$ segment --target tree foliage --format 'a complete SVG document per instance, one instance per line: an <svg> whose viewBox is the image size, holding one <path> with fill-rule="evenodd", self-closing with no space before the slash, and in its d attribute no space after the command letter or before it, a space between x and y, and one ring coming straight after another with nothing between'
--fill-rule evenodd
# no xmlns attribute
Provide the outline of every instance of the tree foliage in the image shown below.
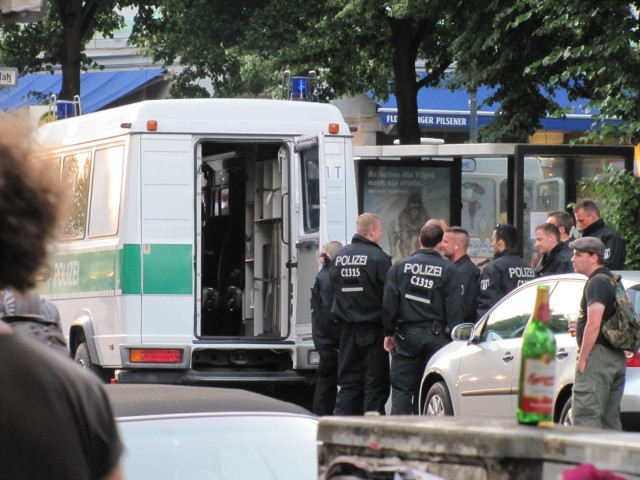
<svg viewBox="0 0 640 480"><path fill-rule="evenodd" d="M62 87L59 96L64 99L72 99L74 95L80 94L80 71L95 64L84 53L87 43L99 32L106 36L123 26L123 19L115 10L116 6L125 6L131 2L114 0L49 0L47 11L43 19L37 22L24 24L5 24L1 26L0 45L0 56L4 65L15 67L21 74L45 71L53 72L55 66L61 66L63 78Z"/></svg>
<svg viewBox="0 0 640 480"><path fill-rule="evenodd" d="M481 5L476 2L468 7L484 12L478 15L469 15L469 28L456 41L453 46L458 64L458 82L468 85L487 85L496 88L496 92L486 103L500 102L497 119L482 132L484 139L497 141L507 138L524 141L539 126L539 119L545 116L563 116L572 111L561 109L554 99L554 92L560 88L567 91L570 100L585 99L583 103L587 110L596 115L588 140L615 140L622 143L636 138L640 125L640 109L638 77L640 66L638 59L638 26L637 3L618 0L571 0L560 2L549 0L481 0ZM607 118L622 119L626 122L602 122Z"/></svg>
<svg viewBox="0 0 640 480"><path fill-rule="evenodd" d="M540 125L540 119L550 112L559 108L553 97L554 90L546 78L551 74L549 70L528 71L528 66L551 52L558 40L555 31L544 32L541 17L533 15L527 1L480 0L480 4L474 2L467 5L468 28L457 37L452 45L458 62L453 84L464 84L470 89L482 85L490 86L495 92L483 102L489 106L499 104L494 121L480 132L484 141L525 141ZM473 15L474 10L483 13Z"/></svg>
<svg viewBox="0 0 640 480"><path fill-rule="evenodd" d="M240 0L232 2L217 0L193 0L189 2L178 2L170 0L157 0L141 5L136 17L131 41L140 47L155 60L170 65L179 60L183 69L175 79L171 92L173 96L209 96L206 89L198 85L199 80L210 79L216 96L222 97L263 94L268 80L274 80L275 76L269 70L271 57L253 57L247 54L243 46L250 31L251 18L262 4L262 0ZM243 73L247 80L243 81Z"/></svg>
<svg viewBox="0 0 640 480"><path fill-rule="evenodd" d="M239 0L235 2L196 0L178 6L172 0L156 1L142 11L134 33L134 41L155 59L171 63L178 58L184 68L172 92L176 95L192 95L195 80L211 77L216 96L255 94L267 85L279 84L285 69L297 75L313 69L320 73L320 95L324 100L347 94L360 94L371 90L379 99L386 99L391 92L398 98L399 134L402 143L418 143L420 135L417 119L417 91L424 86L437 84L453 60L449 46L455 35L458 1L430 0L422 2L367 0L328 0L324 2L306 2L299 0ZM424 60L427 74L421 78L416 78L415 64L418 59Z"/></svg>
<svg viewBox="0 0 640 480"><path fill-rule="evenodd" d="M603 141L614 140L621 144L631 141L636 145L640 140L640 67L638 2L615 0L571 0L564 2L538 2L527 0L533 14L542 19L543 25L540 31L545 34L563 32L560 41L556 41L548 54L532 64L528 70L534 72L554 69L557 73L548 76L549 85L566 88L573 98L587 98L595 116L594 127L587 136L586 140ZM603 121L612 117L624 121L615 123Z"/></svg>
<svg viewBox="0 0 640 480"><path fill-rule="evenodd" d="M438 85L446 78L449 85L473 90L482 85L492 87L494 93L484 103L498 106L495 120L480 133L484 141L525 141L545 115L566 115L553 98L558 88L567 90L571 99L586 98L597 117L589 140L640 141L639 46L638 3L619 0L478 0L474 2L435 0L327 0L319 3L300 0L184 0L50 0L47 15L38 23L3 25L0 40L0 54L5 65L17 67L21 73L51 70L61 64L63 72L62 99L79 93L79 71L96 65L83 53L88 41L97 33L109 36L124 24L116 8L134 5L139 7L131 40L157 61L170 64L179 60L183 68L172 86L172 96L209 96L208 90L197 83L209 78L216 96L280 96L284 70L298 76L314 69L318 74L318 93L321 100L369 92L382 102L395 93L399 116L398 130L401 143L418 143L420 134L417 118L417 93L422 87ZM416 76L417 60L424 62L425 74ZM603 117L625 119L625 123L599 122ZM454 76L448 76L447 67L456 64Z"/></svg>

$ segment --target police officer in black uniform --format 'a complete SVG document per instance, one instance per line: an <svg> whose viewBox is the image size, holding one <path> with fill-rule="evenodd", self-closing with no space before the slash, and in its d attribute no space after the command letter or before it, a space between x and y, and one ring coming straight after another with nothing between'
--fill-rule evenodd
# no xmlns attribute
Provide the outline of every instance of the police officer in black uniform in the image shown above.
<svg viewBox="0 0 640 480"><path fill-rule="evenodd" d="M534 268L535 276L540 277L550 275L565 273L574 273L572 262L573 251L567 244L560 241L560 231L557 226L551 223L544 223L536 227L535 232L535 248L541 256L537 264Z"/></svg>
<svg viewBox="0 0 640 480"><path fill-rule="evenodd" d="M342 326L338 358L338 383L339 387L334 414L339 415L361 415L369 411L385 414L385 405L388 399L390 386L389 373L389 356L383 347L384 335L381 318L383 288L386 275L391 265L391 257L384 252L378 244L382 236L382 224L380 216L371 213L364 213L357 218L356 231L351 243L337 252L331 264L330 276L334 299L332 311Z"/></svg>
<svg viewBox="0 0 640 480"><path fill-rule="evenodd" d="M586 199L576 204L574 211L577 226L581 231L582 237L594 237L600 239L605 246L604 260L607 267L612 270L622 270L625 268L626 252L626 242L616 231L606 225L603 219L600 218L600 209L594 201Z"/></svg>
<svg viewBox="0 0 640 480"><path fill-rule="evenodd" d="M481 273L477 265L472 261L467 252L470 241L468 231L462 227L456 226L445 229L444 237L441 246L445 257L451 261L455 268L458 275L458 281L461 287L462 303L462 319L463 323L475 323L477 311L478 286Z"/></svg>
<svg viewBox="0 0 640 480"><path fill-rule="evenodd" d="M522 259L517 250L517 229L511 224L498 224L493 232L491 245L494 251L494 257L485 267L480 278L477 316L479 320L489 309L503 297L518 286L535 277L534 269Z"/></svg>
<svg viewBox="0 0 640 480"><path fill-rule="evenodd" d="M435 248L443 240L443 231L439 226L426 224L420 231L419 239L420 249L410 256L397 262L389 271L385 281L382 319L385 331L384 348L392 353L391 379L392 389L392 405L391 414L396 415L418 413L418 386L425 366L432 354L449 342L451 329L462 321L462 293L454 265L440 255Z"/></svg>
<svg viewBox="0 0 640 480"><path fill-rule="evenodd" d="M340 325L331 313L333 301L333 294L330 282L330 263L336 252L344 246L340 241L330 241L324 247L320 255L320 262L322 266L315 279L311 292L312 335L314 346L318 353L319 357L318 369L316 373L313 406L313 411L317 416L330 415L334 413L337 391L338 353L341 329Z"/></svg>

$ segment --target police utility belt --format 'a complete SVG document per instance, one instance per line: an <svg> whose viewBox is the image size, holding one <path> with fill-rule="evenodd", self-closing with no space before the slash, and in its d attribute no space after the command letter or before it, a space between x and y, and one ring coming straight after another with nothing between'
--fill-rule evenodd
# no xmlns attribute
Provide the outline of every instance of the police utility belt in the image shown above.
<svg viewBox="0 0 640 480"><path fill-rule="evenodd" d="M403 339L404 339L404 332L405 328L417 328L424 329L427 335L436 336L443 334L444 329L443 325L437 321L415 322L406 322L399 320L396 327L396 335Z"/></svg>

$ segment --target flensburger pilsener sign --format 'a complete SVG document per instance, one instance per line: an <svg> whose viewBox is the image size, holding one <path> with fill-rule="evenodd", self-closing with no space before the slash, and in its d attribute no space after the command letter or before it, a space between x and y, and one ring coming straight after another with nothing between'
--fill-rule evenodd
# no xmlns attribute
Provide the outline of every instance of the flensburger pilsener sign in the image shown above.
<svg viewBox="0 0 640 480"><path fill-rule="evenodd" d="M469 128L469 115L456 115L434 114L418 114L418 123L422 126L432 126L450 128ZM398 121L398 115L395 113L380 113L382 125L395 125Z"/></svg>

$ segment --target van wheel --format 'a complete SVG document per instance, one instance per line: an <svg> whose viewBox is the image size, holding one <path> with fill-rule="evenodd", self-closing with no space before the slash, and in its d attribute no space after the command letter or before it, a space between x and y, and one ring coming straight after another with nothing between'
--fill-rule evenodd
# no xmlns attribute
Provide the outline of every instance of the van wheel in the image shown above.
<svg viewBox="0 0 640 480"><path fill-rule="evenodd" d="M447 388L444 382L437 382L429 389L423 409L423 416L453 416L452 402Z"/></svg>
<svg viewBox="0 0 640 480"><path fill-rule="evenodd" d="M572 397L570 396L565 402L561 411L560 417L558 422L560 425L571 426L573 425L572 408Z"/></svg>
<svg viewBox="0 0 640 480"><path fill-rule="evenodd" d="M111 377L111 371L108 369L104 369L95 364L91 360L91 356L86 341L78 345L74 358L74 361L82 366L86 370L93 372L97 376L105 383L110 381Z"/></svg>

